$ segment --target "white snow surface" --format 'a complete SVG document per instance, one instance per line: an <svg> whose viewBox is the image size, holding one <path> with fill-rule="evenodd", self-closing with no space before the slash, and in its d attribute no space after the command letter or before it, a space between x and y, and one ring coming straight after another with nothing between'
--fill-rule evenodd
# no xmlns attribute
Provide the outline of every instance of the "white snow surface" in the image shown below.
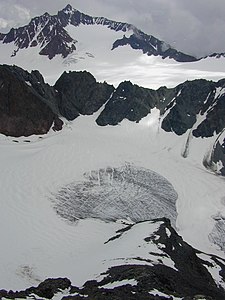
<svg viewBox="0 0 225 300"><path fill-rule="evenodd" d="M154 171L165 177L172 185L178 194L176 205L178 214L176 226L180 235L193 246L207 253L212 253L225 257L224 253L215 245L208 238L216 222L213 217L224 211L224 178L215 175L203 167L202 161L207 150L211 148L217 137L202 139L191 138L189 145L189 151L186 159L181 155L189 133L179 137L172 133L167 133L160 129L159 111L155 109L146 117L137 124L125 120L118 126L98 127L95 123L96 114L92 116L80 117L72 122L66 122L62 131L58 132L51 131L48 135L16 138L0 136L0 159L1 171L0 178L1 204L0 233L1 239L0 276L1 288L19 290L38 283L48 277L69 277L73 284L80 286L89 279L96 278L111 265L134 262L134 257L139 256L149 260L149 249L141 244L144 237L154 231L154 224L147 222L133 227L133 231L126 232L121 239L104 244L110 237L115 236L115 231L124 227L120 222L105 222L98 219L84 219L74 223L68 222L58 216L55 212L51 199L63 186L82 179L85 172L109 166L118 167L128 163ZM173 267L173 263L170 259L165 257L164 264Z"/></svg>
<svg viewBox="0 0 225 300"><path fill-rule="evenodd" d="M225 77L225 58L208 58L197 62L185 63L179 63L170 58L163 59L160 57L148 56L140 50L135 50L128 46L121 46L111 51L114 42L118 39L121 39L125 34L128 38L133 32L132 30L124 32L111 30L105 26L95 24L93 25L81 25L77 27L68 24L66 29L73 39L77 41L76 46L77 50L63 59L59 54L50 60L45 56L37 54L41 51L41 47L30 47L26 49L19 50L14 57L9 56L18 48L11 43L7 44L0 43L0 49L1 53L0 60L1 64L17 65L30 71L34 69L38 69L42 73L49 84L53 84L64 71L75 70L75 71L86 70L92 73L98 81L105 81L116 86L122 81L127 80L131 80L132 82L145 87L156 88L163 86L173 87L182 82L199 78L203 78L211 80L218 80Z"/></svg>
<svg viewBox="0 0 225 300"><path fill-rule="evenodd" d="M168 295L159 291L155 289L150 292L148 293L152 295L153 295L157 296L156 295L165 297L166 298L171 299L171 296L173 300L182 300L182 298L178 297L180 298L176 297L173 296L169 295ZM204 300L203 298L202 300Z"/></svg>
<svg viewBox="0 0 225 300"><path fill-rule="evenodd" d="M114 289L112 288L118 287L129 284L129 285L136 286L138 282L136 280L132 279L128 280L128 279L124 280L118 281L111 283L109 283L105 285L101 286L101 288L110 289Z"/></svg>

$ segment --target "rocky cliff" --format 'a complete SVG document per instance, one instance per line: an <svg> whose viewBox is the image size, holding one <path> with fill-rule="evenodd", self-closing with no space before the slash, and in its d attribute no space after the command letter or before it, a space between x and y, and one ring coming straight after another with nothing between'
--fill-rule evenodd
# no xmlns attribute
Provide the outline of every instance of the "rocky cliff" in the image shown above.
<svg viewBox="0 0 225 300"><path fill-rule="evenodd" d="M79 116L80 114L84 115L88 115L92 114L102 107L110 97L114 89L114 87L105 83L97 83L95 78L89 72L83 71L85 72L70 72L68 73L64 72L60 78L59 78L54 87L58 91L59 95L59 99L58 105L60 113L68 120L72 120Z"/></svg>
<svg viewBox="0 0 225 300"><path fill-rule="evenodd" d="M6 135L19 137L20 136L28 136L34 134L46 134L52 126L56 130L60 130L62 127L62 122L58 117L54 108L54 103L56 95L53 89L49 86L45 84L41 74L37 71L30 73L27 72L18 67L2 65L0 68L0 132Z"/></svg>

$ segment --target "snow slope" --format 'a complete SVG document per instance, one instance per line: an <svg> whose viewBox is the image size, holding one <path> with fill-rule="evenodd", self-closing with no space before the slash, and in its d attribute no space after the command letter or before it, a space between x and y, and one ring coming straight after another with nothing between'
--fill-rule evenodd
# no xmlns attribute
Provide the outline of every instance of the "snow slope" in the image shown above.
<svg viewBox="0 0 225 300"><path fill-rule="evenodd" d="M86 280L94 278L107 268L109 260L116 258L112 255L123 253L129 256L129 247L125 244L115 252L112 247L106 252L103 245L116 231L124 226L119 222L105 222L99 219L84 219L77 222L68 221L57 214L54 208L54 197L60 189L76 181L83 181L83 173L109 167L118 168L128 163L134 166L141 167L157 172L171 183L178 195L176 203L177 215L176 227L185 240L195 247L205 252L212 253L225 257L224 253L214 244L210 241L208 236L212 231L216 222L213 217L219 213L224 215L224 178L215 175L206 170L201 163L207 150L211 147L216 137L205 139L192 139L189 143L189 153L186 159L182 155L189 133L179 137L172 133L167 133L161 130L159 125L160 121L158 112L155 108L152 114L143 119L139 124L123 121L120 126L112 127L98 127L94 121L97 116L81 117L72 122L67 122L62 131L57 133L51 132L44 136L33 136L29 138L13 138L0 136L0 158L1 172L0 176L1 204L2 214L0 220L1 252L0 259L0 276L1 288L17 290L26 288L43 280L48 277L68 277L76 285L82 285Z"/></svg>
<svg viewBox="0 0 225 300"><path fill-rule="evenodd" d="M111 51L113 42L124 34L129 37L132 31L128 31L125 33L117 32L106 27L95 24L90 26L80 24L78 28L68 24L66 29L72 38L78 41L76 45L77 50L64 59L58 55L50 60L48 57L37 54L41 49L37 47L32 47L25 49L21 49L16 56L10 57L10 55L15 49L15 45L9 44L1 44L1 51L0 64L6 64L17 65L29 71L37 69L44 75L45 79L48 83L53 84L59 77L59 75L65 71L74 70L86 70L92 73L98 81L105 81L116 86L122 81L127 80L131 80L132 82L145 87L153 88L157 88L161 86L173 87L186 80L191 80L199 78L203 78L213 80L217 80L225 77L225 58L209 58L196 62L179 63L171 59L144 55L141 50L134 50L127 46L119 47Z"/></svg>

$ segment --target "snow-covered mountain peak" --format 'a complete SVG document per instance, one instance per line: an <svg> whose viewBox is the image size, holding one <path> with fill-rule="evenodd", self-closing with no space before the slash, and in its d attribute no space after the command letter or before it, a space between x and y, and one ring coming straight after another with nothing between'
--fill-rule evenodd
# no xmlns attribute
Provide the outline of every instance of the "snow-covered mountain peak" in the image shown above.
<svg viewBox="0 0 225 300"><path fill-rule="evenodd" d="M110 29L107 34L114 39L108 50L108 52L120 46L128 45L133 49L137 50L138 49L149 55L168 57L178 61L195 61L196 58L177 51L164 42L150 35L144 33L133 25L127 23L110 20L104 17L94 17L83 13L77 10L69 4L55 15L50 15L46 13L40 16L33 18L30 23L22 27L15 29L11 29L9 33L4 34L0 34L0 39L1 43L0 47L4 47L5 44L14 44L15 48L11 54L11 56L16 56L18 51L32 47L38 49L37 54L44 55L51 59L57 55L61 55L64 58L78 49L75 46L77 38L76 39L77 30L72 34L67 31L68 24L74 27L78 27L81 25L96 25ZM123 36L123 32L131 31L130 37ZM111 33L114 32L121 32L116 37ZM104 43L104 36L98 42ZM93 41L93 50L95 47L95 42ZM101 30L99 30L99 34L101 34ZM88 39L92 39L91 35Z"/></svg>

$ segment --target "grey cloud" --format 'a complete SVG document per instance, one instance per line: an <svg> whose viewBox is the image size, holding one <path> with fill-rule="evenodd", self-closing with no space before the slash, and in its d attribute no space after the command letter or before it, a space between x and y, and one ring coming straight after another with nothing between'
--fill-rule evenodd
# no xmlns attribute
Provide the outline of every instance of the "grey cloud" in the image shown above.
<svg viewBox="0 0 225 300"><path fill-rule="evenodd" d="M225 36L225 0L157 0L97 0L70 0L70 4L74 7L86 13L98 16L105 16L112 19L128 22L133 24L147 33L155 36L169 43L177 49L194 55L203 56L213 52L225 52L225 42L223 37ZM69 0L45 1L47 0L1 0L0 9L0 31L8 29L12 26L25 24L28 20L29 16L31 17L42 14L46 11L52 14L65 7Z"/></svg>
<svg viewBox="0 0 225 300"><path fill-rule="evenodd" d="M9 30L10 28L14 26L14 27L19 26L25 24L30 20L31 16L30 10L25 7L25 6L15 3L11 3L11 1L5 3L3 2L0 3L0 30L1 28L5 31Z"/></svg>

